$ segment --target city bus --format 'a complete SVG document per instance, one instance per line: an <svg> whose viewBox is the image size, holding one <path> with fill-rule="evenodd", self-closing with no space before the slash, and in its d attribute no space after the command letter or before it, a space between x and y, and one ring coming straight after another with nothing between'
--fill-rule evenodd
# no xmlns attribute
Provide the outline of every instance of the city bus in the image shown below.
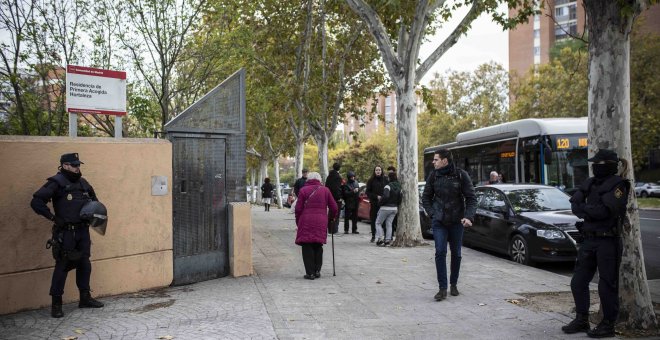
<svg viewBox="0 0 660 340"><path fill-rule="evenodd" d="M451 149L456 166L468 172L474 185L487 184L491 170L502 174L504 183L534 183L554 186L572 194L582 182L588 178L587 147L587 117L582 118L566 118L524 119L469 131L458 134L455 142L424 149L424 179L433 171L432 159L435 151L442 148Z"/></svg>

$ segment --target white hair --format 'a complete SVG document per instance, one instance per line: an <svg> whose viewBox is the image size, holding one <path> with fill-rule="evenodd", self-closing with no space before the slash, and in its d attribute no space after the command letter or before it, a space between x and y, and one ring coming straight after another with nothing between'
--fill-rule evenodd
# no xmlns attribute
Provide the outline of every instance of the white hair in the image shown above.
<svg viewBox="0 0 660 340"><path fill-rule="evenodd" d="M499 176L499 174L495 171L491 171L490 174L491 177L495 176Z"/></svg>
<svg viewBox="0 0 660 340"><path fill-rule="evenodd" d="M321 175L317 172L309 172L307 176L307 179L310 180L315 179L321 181Z"/></svg>

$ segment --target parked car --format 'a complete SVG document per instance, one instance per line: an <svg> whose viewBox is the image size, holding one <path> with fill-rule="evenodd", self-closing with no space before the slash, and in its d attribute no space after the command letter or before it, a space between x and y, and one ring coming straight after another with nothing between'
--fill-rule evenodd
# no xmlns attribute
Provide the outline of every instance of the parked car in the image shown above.
<svg viewBox="0 0 660 340"><path fill-rule="evenodd" d="M636 183L634 188L636 196L644 198L649 197L660 197L660 183L639 182Z"/></svg>
<svg viewBox="0 0 660 340"><path fill-rule="evenodd" d="M296 198L292 188L284 188L286 189L282 189L282 198L286 198L283 203L283 206L290 208L292 203Z"/></svg>
<svg viewBox="0 0 660 340"><path fill-rule="evenodd" d="M474 188L477 199L477 209L473 226L465 229L463 244L484 248L509 255L512 260L522 264L531 265L535 262L575 261L577 250L576 242L581 237L574 224L579 220L570 210L569 196L559 189L551 186L528 184L496 184Z"/></svg>

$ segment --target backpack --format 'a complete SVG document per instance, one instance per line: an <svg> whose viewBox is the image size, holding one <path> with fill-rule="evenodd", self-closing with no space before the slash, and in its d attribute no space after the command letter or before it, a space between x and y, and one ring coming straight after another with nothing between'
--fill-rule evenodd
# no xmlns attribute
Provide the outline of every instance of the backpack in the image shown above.
<svg viewBox="0 0 660 340"><path fill-rule="evenodd" d="M392 202L396 203L397 206L401 204L402 200L402 196L401 187L400 183L397 181L398 182L393 182L388 184L390 187L390 197L389 201ZM398 185L393 185L395 183Z"/></svg>

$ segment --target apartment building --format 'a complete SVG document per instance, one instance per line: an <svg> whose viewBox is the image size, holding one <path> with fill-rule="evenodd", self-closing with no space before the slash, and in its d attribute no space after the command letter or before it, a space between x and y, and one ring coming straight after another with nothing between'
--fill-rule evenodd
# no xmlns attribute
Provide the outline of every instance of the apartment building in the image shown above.
<svg viewBox="0 0 660 340"><path fill-rule="evenodd" d="M582 0L575 1L567 0L545 0L539 1L541 13L530 18L527 23L521 24L514 29L509 31L509 70L512 75L522 76L527 73L532 66L547 63L550 57L550 50L556 42L576 35L580 36L584 33L586 21L587 20ZM640 23L642 31L660 33L660 5L656 4L641 14L636 23ZM517 13L517 9L509 9L509 16L513 16Z"/></svg>

